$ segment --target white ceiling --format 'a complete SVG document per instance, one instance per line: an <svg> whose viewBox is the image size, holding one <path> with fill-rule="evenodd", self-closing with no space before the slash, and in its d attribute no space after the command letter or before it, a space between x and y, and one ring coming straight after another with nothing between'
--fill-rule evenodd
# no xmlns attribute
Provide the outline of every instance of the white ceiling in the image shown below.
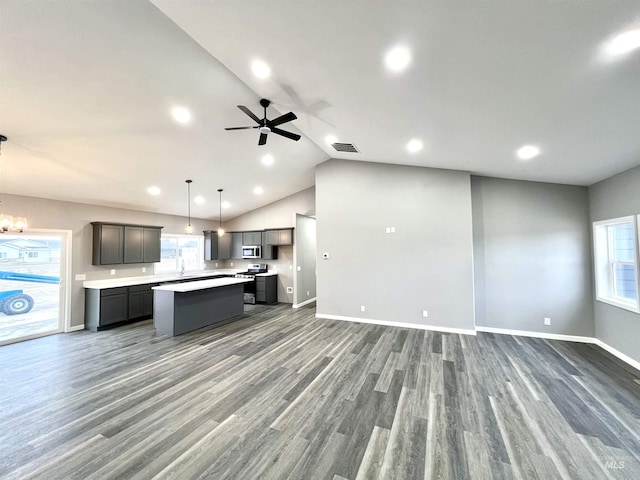
<svg viewBox="0 0 640 480"><path fill-rule="evenodd" d="M233 206L222 214L228 219L306 188L314 184L314 167L330 157L465 170L476 174L587 186L640 163L640 50L613 61L602 56L602 44L622 30L640 27L639 1L560 2L536 0L434 1L294 1L162 0L34 1L0 0L0 133L10 137L2 146L0 192L175 214L186 215L186 178L193 179L192 196L203 195L208 203L191 208L193 217L218 218L218 187ZM281 127L303 135L299 143L271 134L265 147L257 146L257 130L226 132L223 127L253 123L235 106L242 103L260 116L259 98L271 98L270 118L291 110L299 119ZM390 74L383 65L384 52L400 43L409 47L414 61L404 73ZM175 124L168 111L177 104L190 108L195 119L187 126ZM324 141L329 134L359 147L360 154L337 153ZM268 62L274 72L269 80L258 80L249 67L256 57ZM525 143L539 146L543 154L527 162L517 160L513 152ZM426 147L415 155L407 152L404 145L412 138L420 138ZM268 152L276 159L273 167L264 167L259 159ZM152 198L145 189L155 184L163 194ZM260 184L266 192L258 197L251 190Z"/></svg>

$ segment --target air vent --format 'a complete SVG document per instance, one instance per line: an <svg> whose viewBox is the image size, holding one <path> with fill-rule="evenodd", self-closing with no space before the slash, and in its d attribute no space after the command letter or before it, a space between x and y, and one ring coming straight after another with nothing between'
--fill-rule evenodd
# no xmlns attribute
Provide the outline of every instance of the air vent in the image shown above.
<svg viewBox="0 0 640 480"><path fill-rule="evenodd" d="M336 151L341 152L355 153L359 153L358 149L353 144L349 143L334 143L330 145L332 145Z"/></svg>

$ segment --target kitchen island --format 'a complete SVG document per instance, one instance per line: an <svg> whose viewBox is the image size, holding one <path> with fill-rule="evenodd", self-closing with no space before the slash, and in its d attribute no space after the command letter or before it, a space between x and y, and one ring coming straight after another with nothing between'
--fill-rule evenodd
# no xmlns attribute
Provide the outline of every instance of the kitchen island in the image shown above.
<svg viewBox="0 0 640 480"><path fill-rule="evenodd" d="M173 336L179 335L224 321L244 314L244 284L254 282L250 278L217 278L213 279L172 284L161 285L153 287L154 295L153 317L156 334Z"/></svg>

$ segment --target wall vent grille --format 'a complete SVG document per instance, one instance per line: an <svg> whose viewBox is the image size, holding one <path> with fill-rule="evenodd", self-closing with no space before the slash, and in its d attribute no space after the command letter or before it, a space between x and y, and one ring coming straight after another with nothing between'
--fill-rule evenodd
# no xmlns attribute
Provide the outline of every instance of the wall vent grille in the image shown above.
<svg viewBox="0 0 640 480"><path fill-rule="evenodd" d="M350 143L333 143L332 145L335 150L339 152L358 153L359 153L359 151L356 147L356 146Z"/></svg>

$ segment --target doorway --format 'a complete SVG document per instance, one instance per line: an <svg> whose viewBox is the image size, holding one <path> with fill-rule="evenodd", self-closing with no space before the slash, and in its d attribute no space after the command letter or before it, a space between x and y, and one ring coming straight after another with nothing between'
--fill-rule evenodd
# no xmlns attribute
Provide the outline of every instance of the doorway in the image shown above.
<svg viewBox="0 0 640 480"><path fill-rule="evenodd" d="M69 234L63 231L30 231L26 233L0 233L0 345L6 344L61 332L65 330L66 308L67 303L66 280Z"/></svg>

